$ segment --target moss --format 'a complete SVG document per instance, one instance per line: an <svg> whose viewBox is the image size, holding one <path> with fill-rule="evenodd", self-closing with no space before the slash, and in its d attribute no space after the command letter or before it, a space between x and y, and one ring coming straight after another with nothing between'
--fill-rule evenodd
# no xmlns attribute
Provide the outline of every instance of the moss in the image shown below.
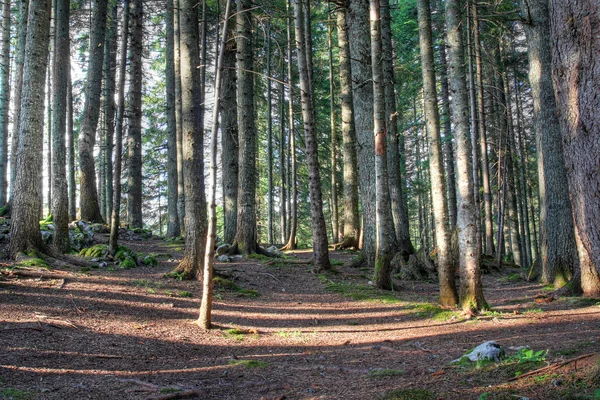
<svg viewBox="0 0 600 400"><path fill-rule="evenodd" d="M137 266L137 262L136 261L133 257L129 256L126 256L121 262L120 260L119 266L124 269L129 269L134 268Z"/></svg>
<svg viewBox="0 0 600 400"><path fill-rule="evenodd" d="M108 249L107 245L99 244L96 245L88 248L86 248L82 249L78 254L87 258L105 258L108 254Z"/></svg>
<svg viewBox="0 0 600 400"><path fill-rule="evenodd" d="M368 377L373 378L382 378L387 377L400 376L404 374L404 370L386 369L375 369L377 370L373 370L368 373Z"/></svg>
<svg viewBox="0 0 600 400"><path fill-rule="evenodd" d="M123 261L127 258L132 258L137 264L137 255L135 252L128 248L124 246L119 246L114 258L115 258L116 261Z"/></svg>
<svg viewBox="0 0 600 400"><path fill-rule="evenodd" d="M49 269L50 268L47 262L44 260L40 258L35 257L33 258L26 259L22 261L17 265L24 267Z"/></svg>
<svg viewBox="0 0 600 400"><path fill-rule="evenodd" d="M215 287L226 290L232 290L236 291L240 289L237 285L230 280L222 277L220 276L214 276L213 279L213 283Z"/></svg>
<svg viewBox="0 0 600 400"><path fill-rule="evenodd" d="M149 255L145 255L141 260L141 262L143 265L150 266L156 266L158 265L158 261L155 255L153 254L147 254Z"/></svg>

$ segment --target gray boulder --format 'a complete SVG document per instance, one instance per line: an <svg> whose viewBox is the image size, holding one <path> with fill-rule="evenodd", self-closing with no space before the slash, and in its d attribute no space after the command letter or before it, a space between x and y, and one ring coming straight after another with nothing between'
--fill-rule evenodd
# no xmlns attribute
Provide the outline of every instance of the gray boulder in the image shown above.
<svg viewBox="0 0 600 400"><path fill-rule="evenodd" d="M267 250L268 252L278 256L281 257L285 256L284 255L284 253L275 246L274 245L267 248Z"/></svg>
<svg viewBox="0 0 600 400"><path fill-rule="evenodd" d="M228 244L221 244L216 250L216 255L219 256L226 254L230 249L230 245Z"/></svg>
<svg viewBox="0 0 600 400"><path fill-rule="evenodd" d="M459 362L466 358L472 362L488 360L498 362L505 357L505 351L497 342L493 341L488 341L477 346L473 350L452 362L453 363Z"/></svg>

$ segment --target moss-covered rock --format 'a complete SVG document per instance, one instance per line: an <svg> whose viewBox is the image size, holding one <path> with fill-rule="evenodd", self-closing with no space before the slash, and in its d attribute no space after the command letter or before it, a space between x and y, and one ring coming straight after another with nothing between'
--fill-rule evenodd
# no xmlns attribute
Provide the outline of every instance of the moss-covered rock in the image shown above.
<svg viewBox="0 0 600 400"><path fill-rule="evenodd" d="M158 265L158 261L155 254L148 254L141 258L141 262L143 265L150 266L156 266Z"/></svg>
<svg viewBox="0 0 600 400"><path fill-rule="evenodd" d="M119 262L119 266L124 269L129 269L137 267L137 263L135 259L134 258L130 256L126 256L123 260Z"/></svg>
<svg viewBox="0 0 600 400"><path fill-rule="evenodd" d="M108 255L108 249L107 245L101 244L97 244L97 245L87 248L82 249L79 253L79 255L80 255L87 258L106 258Z"/></svg>

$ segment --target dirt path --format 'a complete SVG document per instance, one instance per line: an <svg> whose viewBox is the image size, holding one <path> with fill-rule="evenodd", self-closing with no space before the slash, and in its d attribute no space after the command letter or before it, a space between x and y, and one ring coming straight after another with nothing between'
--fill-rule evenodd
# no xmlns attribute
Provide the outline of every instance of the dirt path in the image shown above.
<svg viewBox="0 0 600 400"><path fill-rule="evenodd" d="M549 351L545 362L530 365L528 369L600 350L600 307L598 301L563 299L546 303L541 286L522 282L508 283L510 270L503 276L485 276L486 296L494 311L477 319L465 320L458 313L433 306L438 289L434 283L402 282L404 289L393 294L383 294L368 288L369 272L337 266L338 274L312 275L306 265L265 265L261 260L244 260L234 264L218 264L218 269L227 273L233 282L219 281L213 319L217 329L206 332L195 326L200 298L200 282L184 282L164 277L180 256L179 249L157 239L140 243L126 243L136 250L166 255L159 266L121 270L95 269L85 274L76 274L77 279L55 280L4 277L0 282L0 398L39 399L146 399L194 390L201 399L376 399L395 389L398 399L477 399L488 391L491 399L527 397L531 399L562 399L570 393L592 394L599 382L573 389L565 378L560 384L535 377L505 384L518 371L519 365L487 366L480 369L452 366L450 362L480 343L494 339L507 349L520 346ZM352 254L332 252L332 258L341 262L351 259Z"/></svg>

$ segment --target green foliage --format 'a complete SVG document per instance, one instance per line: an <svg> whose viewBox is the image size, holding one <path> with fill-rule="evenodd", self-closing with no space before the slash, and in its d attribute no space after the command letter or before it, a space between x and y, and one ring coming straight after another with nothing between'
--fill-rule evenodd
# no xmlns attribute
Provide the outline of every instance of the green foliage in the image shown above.
<svg viewBox="0 0 600 400"><path fill-rule="evenodd" d="M411 305L408 307L414 309L417 316L423 318L431 318L438 321L448 321L453 319L457 319L461 317L460 313L456 311L447 310L437 305L430 303L418 303Z"/></svg>
<svg viewBox="0 0 600 400"><path fill-rule="evenodd" d="M402 301L389 292L380 290L370 286L356 284L344 282L335 282L327 278L327 275L321 274L319 278L322 284L324 284L326 290L334 292L358 301L372 301L386 303L399 303Z"/></svg>
<svg viewBox="0 0 600 400"><path fill-rule="evenodd" d="M247 368L262 368L268 366L268 363L263 361L257 360L243 360L231 359L233 360L229 360L228 364L236 366L243 366Z"/></svg>
<svg viewBox="0 0 600 400"><path fill-rule="evenodd" d="M223 332L223 336L227 338L231 338L240 341L244 340L244 339L246 332L238 328L231 328L229 329L228 329Z"/></svg>
<svg viewBox="0 0 600 400"><path fill-rule="evenodd" d="M51 214L49 214L46 218L39 221L41 231L42 230L49 230L49 224L50 226L53 222L53 215Z"/></svg>
<svg viewBox="0 0 600 400"><path fill-rule="evenodd" d="M50 268L47 262L44 260L40 258L34 257L35 258L30 258L20 261L17 266L22 267L36 268L40 268L49 269Z"/></svg>
<svg viewBox="0 0 600 400"><path fill-rule="evenodd" d="M532 362L538 362L545 361L549 350L543 350L535 351L531 349L522 348L518 350L518 352L507 359L507 362L515 362L519 363Z"/></svg>
<svg viewBox="0 0 600 400"><path fill-rule="evenodd" d="M158 264L157 256L153 254L150 254L146 255L141 259L141 263L144 265L149 266L157 266Z"/></svg>
<svg viewBox="0 0 600 400"><path fill-rule="evenodd" d="M0 388L0 398L11 400L33 400L38 396L32 392L24 391L12 388Z"/></svg>
<svg viewBox="0 0 600 400"><path fill-rule="evenodd" d="M190 298L194 295L191 292L187 291L179 291L178 294L180 297L185 298Z"/></svg>
<svg viewBox="0 0 600 400"><path fill-rule="evenodd" d="M435 400L437 399L436 395L428 390L422 389L398 389L386 393L382 400Z"/></svg>
<svg viewBox="0 0 600 400"><path fill-rule="evenodd" d="M107 245L102 244L98 244L91 247L82 249L79 253L79 255L88 258L106 258L108 255L108 249Z"/></svg>

